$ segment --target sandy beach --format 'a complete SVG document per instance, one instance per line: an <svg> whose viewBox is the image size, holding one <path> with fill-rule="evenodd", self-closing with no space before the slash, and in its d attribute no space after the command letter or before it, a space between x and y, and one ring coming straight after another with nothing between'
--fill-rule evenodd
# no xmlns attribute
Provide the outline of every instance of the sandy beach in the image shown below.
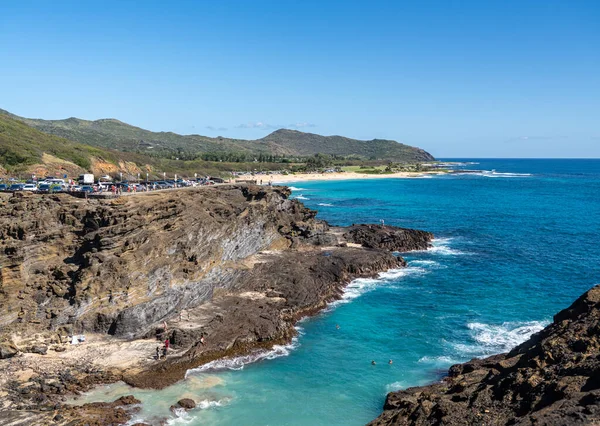
<svg viewBox="0 0 600 426"><path fill-rule="evenodd" d="M322 181L345 180L370 179L395 178L420 178L427 177L431 175L443 174L446 172L438 171L430 171L426 172L399 172L387 174L372 174L352 172L324 173L300 173L284 175L285 174L277 174L252 177L258 182L262 181L263 184L270 182L275 183L287 183L309 181Z"/></svg>

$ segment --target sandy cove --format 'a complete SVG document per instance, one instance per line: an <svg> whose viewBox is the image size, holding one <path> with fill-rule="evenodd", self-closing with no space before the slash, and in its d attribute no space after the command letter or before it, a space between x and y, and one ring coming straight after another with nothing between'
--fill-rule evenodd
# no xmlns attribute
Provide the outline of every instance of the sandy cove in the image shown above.
<svg viewBox="0 0 600 426"><path fill-rule="evenodd" d="M73 419L102 419L105 410L116 411L113 405L69 408L63 405L65 396L88 389L94 385L122 380L136 387L161 388L182 379L188 369L225 357L243 355L289 342L295 335L294 324L302 317L314 314L343 295L343 288L354 278L375 276L380 272L406 265L391 252L427 249L433 236L427 232L375 225L357 225L350 228L334 228L315 218L316 212L289 198L289 188L237 184L147 193L108 200L84 200L64 194L0 194L0 245L2 273L0 300L0 380L2 385L0 423L66 424ZM167 336L172 347L166 360L154 360L155 350ZM86 343L70 346L67 336L86 334ZM129 417L121 408L114 425ZM53 415L58 406L61 415Z"/></svg>

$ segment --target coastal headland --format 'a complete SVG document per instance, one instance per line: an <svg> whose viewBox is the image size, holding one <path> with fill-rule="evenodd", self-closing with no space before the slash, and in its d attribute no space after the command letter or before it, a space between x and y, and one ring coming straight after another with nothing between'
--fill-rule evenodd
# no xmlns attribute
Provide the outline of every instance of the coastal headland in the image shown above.
<svg viewBox="0 0 600 426"><path fill-rule="evenodd" d="M509 352L452 366L443 381L427 386L410 388L388 394L383 413L369 426L443 425L597 425L600 421L600 284L579 297L571 306L555 315L553 323Z"/></svg>
<svg viewBox="0 0 600 426"><path fill-rule="evenodd" d="M316 213L290 197L289 188L246 185L226 185L140 194L108 200L75 198L65 194L0 194L0 238L1 259L0 374L3 423L22 424L109 424L126 420L136 405L130 398L115 403L65 407L65 396L90 389L94 385L122 380L136 387L163 388L183 378L187 370L217 359L248 354L290 342L296 333L294 324L303 317L315 313L342 296L344 286L355 278L376 276L379 272L405 266L404 260L391 252L427 249L434 236L429 232L375 225L359 225L339 229L315 218ZM166 357L155 357L166 338L170 345ZM118 412L118 418L104 415Z"/></svg>

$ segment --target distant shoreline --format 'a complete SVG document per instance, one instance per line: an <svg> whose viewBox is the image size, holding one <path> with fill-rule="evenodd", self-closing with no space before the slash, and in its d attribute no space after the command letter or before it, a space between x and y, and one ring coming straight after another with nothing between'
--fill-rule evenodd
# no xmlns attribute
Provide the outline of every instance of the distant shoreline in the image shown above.
<svg viewBox="0 0 600 426"><path fill-rule="evenodd" d="M372 179L391 178L418 178L430 175L439 175L449 173L444 171L427 171L423 172L400 172L385 174L374 174L351 172L323 173L301 173L284 175L282 174L259 176L254 176L257 182L262 181L263 184L271 183L286 183L310 181L323 181L346 180Z"/></svg>

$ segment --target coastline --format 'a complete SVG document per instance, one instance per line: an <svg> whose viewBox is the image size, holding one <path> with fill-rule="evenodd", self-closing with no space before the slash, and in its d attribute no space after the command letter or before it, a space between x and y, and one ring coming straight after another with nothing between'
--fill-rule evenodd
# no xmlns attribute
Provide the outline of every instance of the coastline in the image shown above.
<svg viewBox="0 0 600 426"><path fill-rule="evenodd" d="M374 276L386 270L407 265L391 252L427 248L434 235L427 232L375 225L335 228L315 218L315 213L289 197L290 189L239 185L221 186L124 197L114 201L98 200L85 203L67 196L41 197L27 194L0 199L19 210L29 212L26 232L40 238L28 239L9 238L4 243L13 252L32 252L54 240L57 248L57 262L84 247L88 250L77 270L84 289L94 289L94 299L72 295L74 305L96 299L76 320L61 317L66 303L52 270L46 275L38 273L60 297L47 293L48 315L42 320L31 307L19 321L6 318L1 376L7 392L2 393L3 408L10 413L32 410L35 404L59 404L70 411L69 418L85 417L88 407L73 409L63 405L65 396L89 390L96 385L122 381L139 388L161 389L182 379L188 370L218 359L243 355L290 343L297 333L295 327L298 320L322 311L329 303L342 297L344 288L354 279ZM171 288L158 291L149 299L144 279L153 282L166 274L166 268L170 268ZM154 360L158 337L171 339L172 350L165 360ZM37 302L27 296L7 295L14 311ZM116 294L121 278L132 274L143 278L131 282L129 294ZM56 233L54 221L60 221L65 211L83 220L71 220ZM199 238L208 238L205 244L224 244L224 250L200 251ZM86 343L71 346L66 338L70 334L86 334ZM142 229L126 217L154 215ZM36 227L42 214L51 234L43 234ZM86 234L97 235L94 239L107 245L86 246ZM148 257L148 249L155 253L152 266L139 267ZM29 281L16 275L10 285L27 286ZM254 239L247 235L249 224L258 227ZM13 226L11 215L0 222L0 226ZM173 240L180 241L181 251L171 251ZM21 265L21 257L9 258L15 266ZM56 239L69 244L60 246Z"/></svg>
<svg viewBox="0 0 600 426"><path fill-rule="evenodd" d="M313 181L329 181L352 180L375 179L382 179L399 178L403 179L410 178L422 178L437 175L443 175L449 173L444 171L427 171L423 172L400 172L385 174L372 174L352 172L315 173L278 174L260 176L253 177L258 181L262 180L263 184L271 182L274 184L283 184L296 182Z"/></svg>

